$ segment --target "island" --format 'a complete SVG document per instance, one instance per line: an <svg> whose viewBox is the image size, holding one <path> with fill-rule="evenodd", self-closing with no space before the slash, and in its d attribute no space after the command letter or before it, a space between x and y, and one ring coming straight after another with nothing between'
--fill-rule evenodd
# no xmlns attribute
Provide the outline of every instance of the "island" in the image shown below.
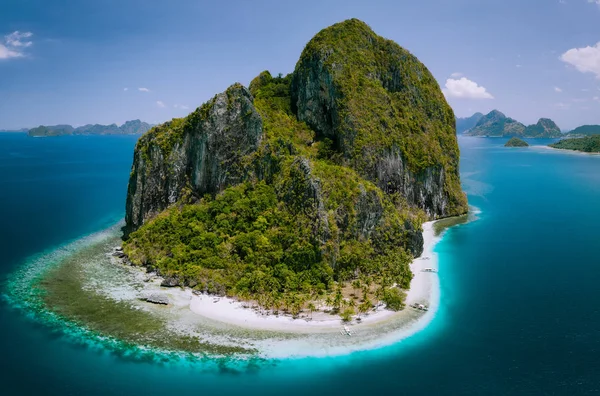
<svg viewBox="0 0 600 396"><path fill-rule="evenodd" d="M600 125L584 125L579 127L578 127L571 131L566 135L566 137L571 138L575 138L588 136L595 135L600 135Z"/></svg>
<svg viewBox="0 0 600 396"><path fill-rule="evenodd" d="M131 121L127 121L120 126L113 124L110 125L90 124L75 128L70 125L41 126L28 130L28 135L34 137L48 137L70 135L121 135L142 134L148 131L153 126L149 124L136 119Z"/></svg>
<svg viewBox="0 0 600 396"><path fill-rule="evenodd" d="M408 264L423 251L421 226L424 220L463 214L468 210L458 175L458 149L454 133L454 116L432 75L415 57L396 44L375 35L367 25L357 20L350 20L325 29L307 44L292 75L273 77L267 70L253 80L248 89L236 83L189 115L155 127L140 139L136 147L127 200L125 253L133 264L149 267L169 279L168 285L184 285L209 293L256 301L260 306L275 311L284 306L294 315L323 300L332 301L326 306L347 317L370 309L378 293L391 309L400 309L412 276ZM352 289L357 299L348 298Z"/></svg>
<svg viewBox="0 0 600 396"><path fill-rule="evenodd" d="M557 142L548 146L556 149L572 150L588 153L600 153L600 135L585 136L587 137L564 139Z"/></svg>
<svg viewBox="0 0 600 396"><path fill-rule="evenodd" d="M507 147L528 147L529 145L527 142L519 138L515 137L513 137L506 142L504 146Z"/></svg>
<svg viewBox="0 0 600 396"><path fill-rule="evenodd" d="M527 126L511 118L506 116L501 112L497 110L493 110L479 119L475 126L465 132L465 135L470 136L503 137L550 138L562 137L563 135L559 127L551 120L547 118L540 118L536 124Z"/></svg>
<svg viewBox="0 0 600 396"><path fill-rule="evenodd" d="M32 306L37 317L45 317L49 323L66 323L69 334L142 357L184 351L203 358L207 355L259 357L316 356L347 353L396 342L424 328L433 318L440 301L437 255L434 248L446 228L468 221L468 202L461 186L455 116L433 75L415 56L394 42L378 36L366 23L353 18L323 29L307 43L292 73L285 75L263 71L246 86L235 83L187 115L150 128L136 143L127 194L124 223L67 245L49 259L53 264L23 268L22 278L8 294Z"/></svg>
<svg viewBox="0 0 600 396"><path fill-rule="evenodd" d="M456 117L456 133L460 134L464 133L473 128L481 119L484 115L478 112L471 116L462 118Z"/></svg>

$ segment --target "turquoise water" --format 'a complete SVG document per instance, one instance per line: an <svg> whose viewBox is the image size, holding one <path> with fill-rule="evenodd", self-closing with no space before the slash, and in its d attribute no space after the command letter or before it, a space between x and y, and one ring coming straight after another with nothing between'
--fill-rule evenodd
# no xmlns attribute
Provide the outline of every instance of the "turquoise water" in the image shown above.
<svg viewBox="0 0 600 396"><path fill-rule="evenodd" d="M1 374L2 394L99 395L118 394L163 395L169 393L234 395L377 394L587 394L600 393L600 310L598 306L600 221L600 156L579 155L540 149L504 149L504 139L460 138L463 181L470 203L481 211L477 221L451 229L437 247L440 257L441 307L429 328L391 347L333 358L252 363L238 369L223 365L221 370L184 362L158 363L133 359L73 342L57 331L40 324L2 302L0 306L0 349L3 353ZM37 140L21 134L0 134L0 251L0 273L4 282L33 255L107 228L123 217L125 192L136 137L69 137Z"/></svg>

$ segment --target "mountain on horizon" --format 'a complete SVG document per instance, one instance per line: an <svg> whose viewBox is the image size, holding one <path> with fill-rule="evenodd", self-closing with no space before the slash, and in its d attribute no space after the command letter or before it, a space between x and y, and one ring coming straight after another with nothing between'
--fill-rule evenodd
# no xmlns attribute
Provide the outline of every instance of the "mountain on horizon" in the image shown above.
<svg viewBox="0 0 600 396"><path fill-rule="evenodd" d="M37 128L33 128L28 131L28 135L34 137L47 137L69 135L119 135L142 134L149 130L153 125L137 120L126 121L123 125L119 126L116 124L105 125L97 124L89 124L75 128L70 125L61 125L47 126L41 125Z"/></svg>
<svg viewBox="0 0 600 396"><path fill-rule="evenodd" d="M469 130L475 126L484 115L480 111L471 116L462 118L456 117L456 132L461 134Z"/></svg>
<svg viewBox="0 0 600 396"><path fill-rule="evenodd" d="M498 110L493 110L480 118L476 125L465 133L465 135L472 136L503 137L547 138L563 137L563 135L560 129L555 122L547 118L540 118L537 123L532 125L526 126L520 122L508 117Z"/></svg>

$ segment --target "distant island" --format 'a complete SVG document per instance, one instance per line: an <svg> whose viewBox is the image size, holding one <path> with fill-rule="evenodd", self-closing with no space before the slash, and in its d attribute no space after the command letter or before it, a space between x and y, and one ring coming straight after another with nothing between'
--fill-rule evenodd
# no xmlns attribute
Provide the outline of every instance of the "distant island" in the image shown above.
<svg viewBox="0 0 600 396"><path fill-rule="evenodd" d="M600 133L600 125L583 125L569 132L566 136L567 137L571 138L586 137L584 136L599 135Z"/></svg>
<svg viewBox="0 0 600 396"><path fill-rule="evenodd" d="M516 137L512 137L514 138L509 139L504 146L507 147L528 147L529 145L527 142L519 138Z"/></svg>
<svg viewBox="0 0 600 396"><path fill-rule="evenodd" d="M506 137L546 138L555 138L564 136L558 126L551 120L547 118L542 118L535 124L527 126L511 118L506 116L498 110L494 110L479 119L475 126L463 133L468 136Z"/></svg>
<svg viewBox="0 0 600 396"><path fill-rule="evenodd" d="M29 131L29 129L27 128L22 128L20 129L0 129L0 133L25 133Z"/></svg>
<svg viewBox="0 0 600 396"><path fill-rule="evenodd" d="M484 115L478 112L470 117L460 118L456 117L456 131L461 134L473 128L479 121Z"/></svg>
<svg viewBox="0 0 600 396"><path fill-rule="evenodd" d="M577 151L589 153L600 153L600 135L599 134L578 138L564 139L556 143L548 145L550 147L560 149L572 150Z"/></svg>
<svg viewBox="0 0 600 396"><path fill-rule="evenodd" d="M127 121L123 125L119 126L115 124L108 125L90 124L75 128L73 126L69 125L40 126L29 130L27 135L34 137L48 137L68 135L123 135L142 134L148 131L153 126L149 124L138 120Z"/></svg>

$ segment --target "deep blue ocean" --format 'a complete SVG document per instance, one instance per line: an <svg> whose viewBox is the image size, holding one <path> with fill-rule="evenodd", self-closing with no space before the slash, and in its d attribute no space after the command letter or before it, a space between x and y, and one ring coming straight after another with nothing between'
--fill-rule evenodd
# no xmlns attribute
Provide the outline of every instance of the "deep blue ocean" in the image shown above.
<svg viewBox="0 0 600 396"><path fill-rule="evenodd" d="M453 394L470 395L545 394L555 395L600 394L600 156L582 155L534 148L510 149L502 147L506 139L460 138L462 180L471 205L479 211L478 220L449 230L437 247L440 258L441 306L434 320L425 330L391 347L334 358L291 360L258 365L252 370L207 371L197 366L140 362L72 343L57 332L35 322L3 300L0 306L0 394L5 395L304 395ZM29 138L24 134L0 133L0 275L2 283L32 256L109 227L123 217L127 184L136 137L83 137ZM551 141L537 140L533 144L546 144Z"/></svg>

